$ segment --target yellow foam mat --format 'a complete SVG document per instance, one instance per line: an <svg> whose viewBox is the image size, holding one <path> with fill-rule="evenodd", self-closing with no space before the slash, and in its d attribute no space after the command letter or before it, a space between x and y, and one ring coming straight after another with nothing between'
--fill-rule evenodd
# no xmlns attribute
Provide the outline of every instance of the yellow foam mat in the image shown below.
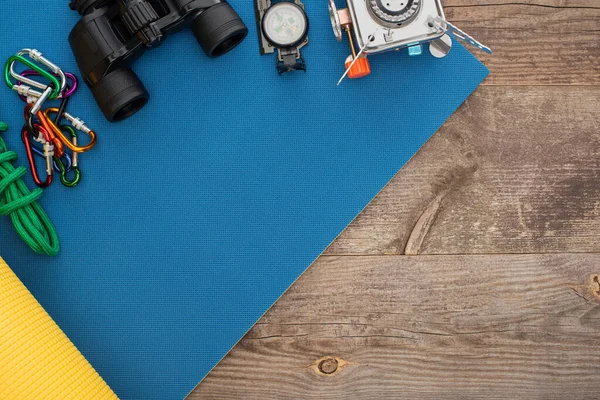
<svg viewBox="0 0 600 400"><path fill-rule="evenodd" d="M4 261L0 257L0 400L95 399L118 399L115 394L41 306Z"/></svg>

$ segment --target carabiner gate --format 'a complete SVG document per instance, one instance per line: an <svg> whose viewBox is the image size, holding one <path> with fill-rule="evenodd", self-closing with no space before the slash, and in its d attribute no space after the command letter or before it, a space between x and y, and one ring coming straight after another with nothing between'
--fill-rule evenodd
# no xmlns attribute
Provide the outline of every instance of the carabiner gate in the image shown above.
<svg viewBox="0 0 600 400"><path fill-rule="evenodd" d="M66 77L62 70L55 64L44 57L40 51L33 49L23 49L16 53L16 56L23 57L26 55L32 60L44 66L55 76L61 79L59 93L55 98L59 98L66 87ZM16 73L14 69L14 61L10 66L10 73L12 77L24 83L42 90L45 90L47 86L34 80L30 79L25 75ZM36 71L40 72L37 68Z"/></svg>
<svg viewBox="0 0 600 400"><path fill-rule="evenodd" d="M35 115L39 120L41 125L44 129L45 134L46 133L48 142L54 146L54 154L58 157L62 157L64 153L64 146L61 140L53 133L52 129L52 125L45 116L43 112L39 111ZM31 112L33 108L32 105L27 105L24 112L25 116L25 120L30 131L34 134L36 130L34 126L33 120L34 114Z"/></svg>
<svg viewBox="0 0 600 400"><path fill-rule="evenodd" d="M61 169L58 163L60 161L67 172L70 172L72 168L72 159L68 153L64 153L60 159L55 155L53 158L53 168L56 173L61 173ZM40 157L45 159L44 151L39 148L35 146L31 146L31 149L36 156ZM23 129L28 129L27 127Z"/></svg>
<svg viewBox="0 0 600 400"><path fill-rule="evenodd" d="M78 166L78 152L73 153L71 170L73 173L73 179L71 180L67 178L67 174L69 171L63 164L61 160L57 163L60 170L60 178L61 182L64 186L72 188L76 186L80 183L81 179L81 172ZM70 126L65 125L61 125L59 129L68 131L71 136L73 145L77 147L77 134L75 130Z"/></svg>
<svg viewBox="0 0 600 400"><path fill-rule="evenodd" d="M52 161L52 157L54 156L53 147L49 142L49 138L47 133L42 126L34 125L35 132L30 131L28 127L24 126L22 130L22 139L25 144L28 159L33 179L36 185L43 188L50 186L53 180ZM43 153L46 160L46 180L42 182L39 177L32 149L32 144L29 137L29 134L35 135L36 130L39 135L36 141L42 142L44 148Z"/></svg>
<svg viewBox="0 0 600 400"><path fill-rule="evenodd" d="M24 82L19 80L18 79L17 84L19 87L17 91L23 101L28 102L28 98L40 98L43 93L33 89ZM61 99L66 98L72 96L78 87L78 81L77 77L73 74L68 72L63 73L67 79L71 82L71 85L66 85L63 92L56 99ZM36 76L40 76L40 72L33 70L24 70L20 75L21 77ZM51 73L54 77L59 77L58 74ZM42 89L46 90L46 87Z"/></svg>
<svg viewBox="0 0 600 400"><path fill-rule="evenodd" d="M95 132L85 125L85 122L79 118L73 116L67 112L64 112L63 117L68 120L73 128L84 133L90 137L89 143L83 146L74 145L71 139L66 137L62 131L52 120L50 116L51 113L59 113L59 108L48 108L43 113L46 122L54 134L59 137L66 147L67 147L72 151L76 153L81 153L89 151L96 145L97 137ZM45 126L44 122L41 123Z"/></svg>
<svg viewBox="0 0 600 400"><path fill-rule="evenodd" d="M34 70L39 73L43 77L47 79L52 83L53 89L49 99L54 99L59 96L64 88L62 84L66 85L66 79L62 82L61 82L49 72L27 59L19 55L11 55L5 63L4 76L5 83L12 90L18 91L19 85L12 82L11 77L12 77L11 70L15 62L20 62L30 69ZM19 76L18 80L22 82L31 81L25 77L25 80L20 78L24 78L17 74ZM50 86L44 86L39 89L46 89ZM23 90L29 86L21 85Z"/></svg>

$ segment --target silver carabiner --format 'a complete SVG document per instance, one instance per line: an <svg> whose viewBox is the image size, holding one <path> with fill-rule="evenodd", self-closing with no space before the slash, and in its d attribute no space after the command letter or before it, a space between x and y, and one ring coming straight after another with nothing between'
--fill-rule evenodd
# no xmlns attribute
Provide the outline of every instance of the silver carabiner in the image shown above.
<svg viewBox="0 0 600 400"><path fill-rule="evenodd" d="M50 71L57 75L60 79L61 84L60 89L60 93L57 98L62 98L65 87L66 87L67 81L65 74L58 66L44 57L40 51L33 49L23 49L15 54L19 56L24 56L26 55L34 61L46 67ZM17 73L14 69L15 60L10 65L10 73L13 78L22 83L45 91L49 86ZM33 97L41 97L43 93L31 89L28 94Z"/></svg>
<svg viewBox="0 0 600 400"><path fill-rule="evenodd" d="M53 162L54 150L54 146L46 141L41 133L37 136L33 136L34 141L42 144L43 148L43 156L46 162L46 171L48 175L52 175Z"/></svg>
<svg viewBox="0 0 600 400"><path fill-rule="evenodd" d="M38 97L33 106L30 110L30 114L35 115L39 111L50 96L53 90L52 87L48 86L42 94ZM31 95L32 90L30 90L28 95ZM31 97L28 97L28 103L30 98Z"/></svg>
<svg viewBox="0 0 600 400"><path fill-rule="evenodd" d="M44 95L45 92L48 88L44 91L44 93L38 91L27 85L22 84L20 85L15 85L15 86L14 90L21 96L23 96L27 98L27 103L34 103L40 98Z"/></svg>

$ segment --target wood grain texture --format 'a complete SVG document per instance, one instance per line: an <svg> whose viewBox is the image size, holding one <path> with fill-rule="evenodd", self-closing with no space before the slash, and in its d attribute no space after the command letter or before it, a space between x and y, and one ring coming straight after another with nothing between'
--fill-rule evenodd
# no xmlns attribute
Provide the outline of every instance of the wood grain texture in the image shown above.
<svg viewBox="0 0 600 400"><path fill-rule="evenodd" d="M490 68L491 74L483 85L600 85L600 2L596 0L529 0L516 2L507 0L484 1L472 0L444 0L447 19L493 49L494 55L488 55L477 51L473 52Z"/></svg>
<svg viewBox="0 0 600 400"><path fill-rule="evenodd" d="M441 254L575 252L600 252L600 87L484 87L477 90L391 182L328 249L326 254Z"/></svg>
<svg viewBox="0 0 600 400"><path fill-rule="evenodd" d="M599 399L600 353L600 253L600 246L600 0L443 0L448 19L494 49L492 57L475 52L491 70L490 77L326 251L213 371L191 394L189 399L318 399L325 398L390 399Z"/></svg>
<svg viewBox="0 0 600 400"><path fill-rule="evenodd" d="M600 367L600 285L594 279L600 271L600 255L501 255L497 256L426 256L322 257L276 304L191 395L190 399L234 398L289 399L351 398L496 399L526 398L531 399L597 399L600 395L597 385ZM338 361L324 366L327 373L319 372L318 365L324 358Z"/></svg>

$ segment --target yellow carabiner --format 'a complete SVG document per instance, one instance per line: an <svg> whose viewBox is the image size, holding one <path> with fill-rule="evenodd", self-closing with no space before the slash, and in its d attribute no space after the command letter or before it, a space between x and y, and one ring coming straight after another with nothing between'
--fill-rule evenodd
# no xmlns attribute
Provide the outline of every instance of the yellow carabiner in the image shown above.
<svg viewBox="0 0 600 400"><path fill-rule="evenodd" d="M62 116L68 120L75 129L84 133L90 137L90 142L84 146L78 146L72 143L71 139L66 136L59 127L55 124L50 115L51 113L55 114L59 112L59 108L47 108L43 114L54 134L60 138L64 145L74 152L81 153L89 151L96 145L97 139L95 132L87 127L82 120L73 116L66 112Z"/></svg>

